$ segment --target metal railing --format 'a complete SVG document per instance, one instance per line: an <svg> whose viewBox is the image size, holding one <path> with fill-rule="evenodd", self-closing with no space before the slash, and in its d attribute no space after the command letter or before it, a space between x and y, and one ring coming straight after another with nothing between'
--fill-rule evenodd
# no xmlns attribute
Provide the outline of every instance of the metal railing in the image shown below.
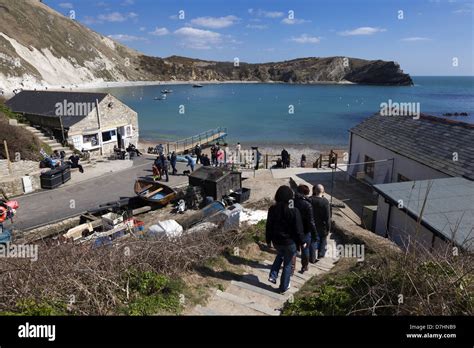
<svg viewBox="0 0 474 348"><path fill-rule="evenodd" d="M218 127L187 138L173 142L168 143L168 152L170 149L174 149L174 151L179 152L180 150L184 151L190 149L194 147L198 144L202 145L222 138L227 135L227 128L223 127Z"/></svg>

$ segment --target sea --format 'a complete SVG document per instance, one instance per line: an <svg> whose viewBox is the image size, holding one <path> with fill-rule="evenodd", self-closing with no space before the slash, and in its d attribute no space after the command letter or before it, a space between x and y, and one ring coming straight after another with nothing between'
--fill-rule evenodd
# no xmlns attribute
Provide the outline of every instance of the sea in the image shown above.
<svg viewBox="0 0 474 348"><path fill-rule="evenodd" d="M347 146L349 139L349 129L368 117L381 110L382 103L416 103L421 113L442 117L444 113L467 112L469 116L451 117L444 117L465 122L474 123L474 76L452 77L414 76L414 86L325 85L271 84L261 83L206 84L201 88L194 88L190 84L122 87L95 89L94 91L109 92L139 113L140 139L152 141L169 141L182 139L218 127L226 128L228 135L227 142L232 143L267 145L278 144ZM163 89L172 89L165 99L161 99Z"/></svg>

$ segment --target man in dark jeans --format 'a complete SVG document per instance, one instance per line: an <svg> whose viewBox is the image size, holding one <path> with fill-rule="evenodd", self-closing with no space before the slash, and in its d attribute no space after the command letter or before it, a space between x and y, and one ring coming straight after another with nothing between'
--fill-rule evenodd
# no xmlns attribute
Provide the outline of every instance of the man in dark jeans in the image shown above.
<svg viewBox="0 0 474 348"><path fill-rule="evenodd" d="M286 293L290 288L290 281L292 273L292 262L297 252L297 245L301 245L303 248L307 246L304 240L303 226L299 210L292 207L294 194L290 187L284 185L279 187L276 193L275 198L276 203L269 208L266 226L266 242L270 248L272 244L277 251L277 255L271 268L268 281L276 285L278 274L283 263L283 270L279 289L280 293Z"/></svg>
<svg viewBox="0 0 474 348"><path fill-rule="evenodd" d="M200 144L197 144L195 147L194 151L196 156L197 157L196 164L201 163L202 163L201 157L202 155L202 150Z"/></svg>
<svg viewBox="0 0 474 348"><path fill-rule="evenodd" d="M329 202L324 196L324 186L319 184L313 187L313 195L311 198L315 223L317 234L317 240L311 242L316 244L316 251L310 255L310 262L314 263L316 260L325 256L326 248L326 240L330 229L331 219L331 211Z"/></svg>
<svg viewBox="0 0 474 348"><path fill-rule="evenodd" d="M169 182L169 162L166 156L162 153L160 156L162 175L164 175L166 178L166 182Z"/></svg>
<svg viewBox="0 0 474 348"><path fill-rule="evenodd" d="M172 174L175 175L177 174L177 170L176 166L177 162L177 156L175 152L173 151L170 156L169 158L172 169Z"/></svg>
<svg viewBox="0 0 474 348"><path fill-rule="evenodd" d="M307 196L309 195L310 191L309 187L306 185L299 185L295 194L294 205L300 212L302 220L304 231L306 247L301 249L301 259L302 267L300 273L303 273L308 270L308 266L310 258L310 254L315 254L314 248L314 244L311 244L312 240L316 240L316 229L314 220L312 203Z"/></svg>

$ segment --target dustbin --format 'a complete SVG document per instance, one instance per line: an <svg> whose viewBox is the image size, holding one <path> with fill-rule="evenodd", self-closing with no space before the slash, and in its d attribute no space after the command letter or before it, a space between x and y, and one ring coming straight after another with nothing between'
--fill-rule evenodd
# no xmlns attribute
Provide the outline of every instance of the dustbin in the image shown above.
<svg viewBox="0 0 474 348"><path fill-rule="evenodd" d="M40 179L41 184L41 188L46 189L53 189L59 187L63 182L63 170L62 170L58 168L57 169L53 169L45 173L41 174Z"/></svg>
<svg viewBox="0 0 474 348"><path fill-rule="evenodd" d="M71 173L70 169L71 169L70 165L66 164L60 167L60 168L62 171L62 182L64 183L68 182L71 178Z"/></svg>

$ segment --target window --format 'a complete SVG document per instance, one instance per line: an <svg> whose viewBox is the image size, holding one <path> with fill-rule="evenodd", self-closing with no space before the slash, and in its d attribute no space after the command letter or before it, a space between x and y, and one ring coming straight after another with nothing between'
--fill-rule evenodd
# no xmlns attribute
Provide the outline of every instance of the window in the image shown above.
<svg viewBox="0 0 474 348"><path fill-rule="evenodd" d="M116 134L116 130L112 130L108 131L102 132L102 140L103 142L116 141L117 139Z"/></svg>
<svg viewBox="0 0 474 348"><path fill-rule="evenodd" d="M397 181L400 182L412 181L410 179L399 173L398 173L397 177Z"/></svg>
<svg viewBox="0 0 474 348"><path fill-rule="evenodd" d="M376 163L366 163L369 162L374 162L374 159L366 155L365 154L364 161L364 171L367 176L373 179L374 178L375 164Z"/></svg>
<svg viewBox="0 0 474 348"><path fill-rule="evenodd" d="M129 125L125 127L125 136L127 137L131 137L132 135L132 127L133 126Z"/></svg>
<svg viewBox="0 0 474 348"><path fill-rule="evenodd" d="M98 134L91 134L87 135L83 135L83 143L90 143L92 147L93 146L97 146L99 145L98 138Z"/></svg>

